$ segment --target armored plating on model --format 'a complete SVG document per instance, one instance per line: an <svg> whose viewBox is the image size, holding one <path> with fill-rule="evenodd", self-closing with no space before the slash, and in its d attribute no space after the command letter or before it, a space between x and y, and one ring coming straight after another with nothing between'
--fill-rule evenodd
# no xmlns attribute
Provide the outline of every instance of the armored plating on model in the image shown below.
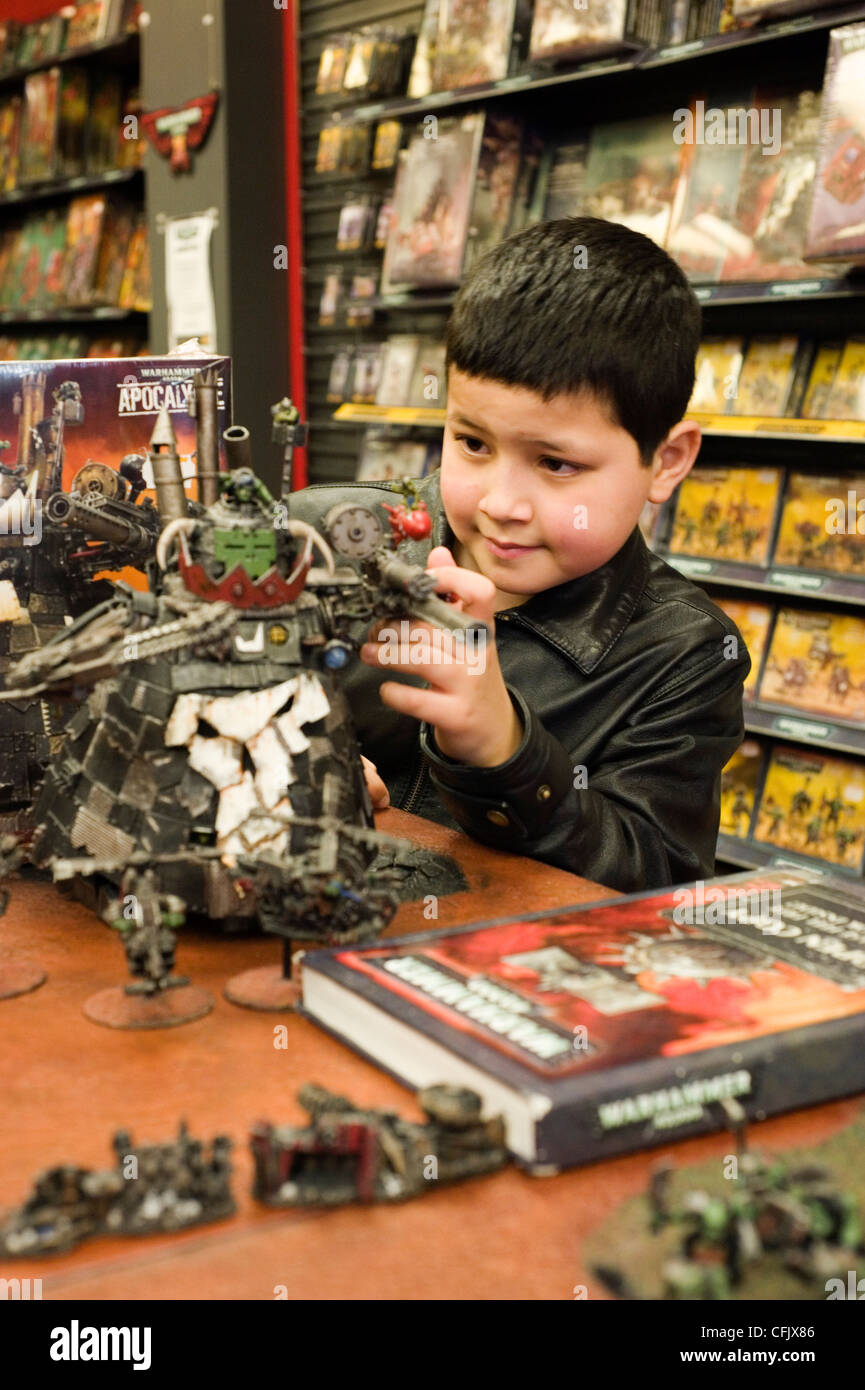
<svg viewBox="0 0 865 1390"><path fill-rule="evenodd" d="M49 644L18 661L4 701L96 687L69 725L68 736L49 769L34 814L33 862L44 867L79 856L114 865L114 876L134 861L153 864L160 892L180 898L188 910L233 923L259 912L266 927L295 939L347 941L375 934L393 916L397 897L368 870L379 845L349 710L336 677L360 646L357 626L385 616L416 616L458 631L482 627L434 595L435 578L387 550L379 516L366 506L338 506L327 520L328 540L277 503L251 469L248 431L234 426L224 435L232 470L218 478L219 498L195 516L187 505L170 417L164 409L155 426L150 454L162 529L149 593L124 589ZM401 530L419 508L402 508ZM337 565L332 549L358 563ZM249 861L262 871L255 892Z"/></svg>
<svg viewBox="0 0 865 1390"><path fill-rule="evenodd" d="M298 1100L312 1118L309 1127L277 1127L262 1121L254 1126L249 1137L255 1166L253 1197L271 1206L330 1206L353 1202L393 1202L413 1197L434 1189L438 1183L448 1183L498 1170L509 1161L502 1118L481 1119L481 1099L473 1090L449 1085L430 1086L418 1093L418 1101L428 1120L418 1125L384 1109L360 1109L347 1099L309 1083L298 1092Z"/></svg>
<svg viewBox="0 0 865 1390"><path fill-rule="evenodd" d="M21 1207L8 1213L0 1225L0 1257L67 1252L88 1238L108 1234L128 1236L177 1231L230 1216L236 1210L231 1188L230 1137L215 1135L209 1147L190 1137L185 1123L181 1122L176 1140L161 1144L134 1147L127 1131L117 1131L112 1141L117 1163L112 1170L96 1171L69 1165L58 1166L38 1175L32 1194Z"/></svg>

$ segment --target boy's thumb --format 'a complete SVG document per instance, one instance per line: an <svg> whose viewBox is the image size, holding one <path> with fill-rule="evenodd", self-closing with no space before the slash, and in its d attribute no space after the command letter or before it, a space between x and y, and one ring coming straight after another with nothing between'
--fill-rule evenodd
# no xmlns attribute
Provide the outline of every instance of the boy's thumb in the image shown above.
<svg viewBox="0 0 865 1390"><path fill-rule="evenodd" d="M448 548L444 546L439 546L432 549L427 559L427 568L442 568L450 566L456 567L456 561Z"/></svg>

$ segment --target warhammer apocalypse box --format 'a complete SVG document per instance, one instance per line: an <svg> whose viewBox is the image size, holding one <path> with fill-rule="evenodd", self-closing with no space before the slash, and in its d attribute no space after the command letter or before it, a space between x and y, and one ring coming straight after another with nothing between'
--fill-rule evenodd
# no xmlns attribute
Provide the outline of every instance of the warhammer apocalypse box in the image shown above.
<svg viewBox="0 0 865 1390"><path fill-rule="evenodd" d="M64 426L62 490L70 491L77 473L93 460L117 469L126 455L143 455L142 467L149 491L154 484L147 456L150 438L160 409L167 406L178 441L178 451L189 498L197 500L195 477L195 420L189 413L189 401L194 373L210 368L218 372L217 400L221 469L227 467L221 433L231 424L231 358L203 355L194 356L0 362L0 440L9 442L0 454L0 463L11 468L28 458L28 434L51 416L60 392L68 382L77 385L81 400L74 413L67 413Z"/></svg>

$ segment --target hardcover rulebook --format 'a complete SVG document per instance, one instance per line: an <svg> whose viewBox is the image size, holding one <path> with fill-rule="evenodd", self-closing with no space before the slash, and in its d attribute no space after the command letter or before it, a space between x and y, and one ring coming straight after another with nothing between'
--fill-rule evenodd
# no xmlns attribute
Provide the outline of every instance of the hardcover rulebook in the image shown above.
<svg viewBox="0 0 865 1390"><path fill-rule="evenodd" d="M806 868L779 866L700 883L386 941L368 947L309 952L302 957L304 1013L412 1089L444 1081L469 1086L481 1093L487 1114L503 1114L513 1156L534 1171L551 1171L721 1128L725 1121L721 1100L736 1099L751 1120L865 1090L865 894L859 886Z"/></svg>

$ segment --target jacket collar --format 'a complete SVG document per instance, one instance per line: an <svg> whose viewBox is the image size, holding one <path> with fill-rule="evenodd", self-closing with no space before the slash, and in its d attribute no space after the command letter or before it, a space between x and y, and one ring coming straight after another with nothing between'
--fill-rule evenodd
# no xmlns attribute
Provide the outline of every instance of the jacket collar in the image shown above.
<svg viewBox="0 0 865 1390"><path fill-rule="evenodd" d="M506 611L569 657L584 674L590 674L615 644L631 619L646 585L649 572L648 550L638 525L618 552L595 571L533 596L520 606ZM433 522L430 541L403 547L405 558L424 564L430 548L441 544L453 550L455 538L447 520L441 500L438 472L434 472L419 488Z"/></svg>

